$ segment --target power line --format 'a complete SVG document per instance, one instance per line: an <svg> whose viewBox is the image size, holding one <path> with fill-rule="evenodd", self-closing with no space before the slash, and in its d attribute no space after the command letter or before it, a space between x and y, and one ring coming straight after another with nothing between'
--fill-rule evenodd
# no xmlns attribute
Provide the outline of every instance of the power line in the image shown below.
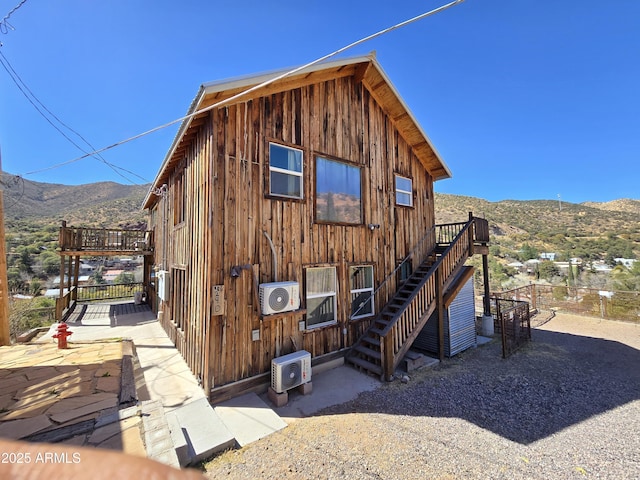
<svg viewBox="0 0 640 480"><path fill-rule="evenodd" d="M447 9L465 1L463 0L456 0L377 32L354 42L333 52L306 64L288 71L245 90L235 95L189 114L141 133L107 146L93 151L76 158L40 169L24 173L25 176L37 174L71 164L146 136L181 122L191 119L196 116L235 101L244 96L250 93L326 60L346 51L347 50L397 29L401 28Z"/></svg>
<svg viewBox="0 0 640 480"><path fill-rule="evenodd" d="M42 117L68 141L82 152L100 161L109 167L117 174L132 184L138 184L122 174L118 169L135 176L148 183L146 179L128 170L113 164L104 159L99 153L89 152L79 145L61 130L42 110L46 112L62 126L73 133L88 145L90 149L95 150L95 147L84 137L78 132L65 123L41 102L38 98L17 73L9 61L0 50L0 63L7 72L14 83L25 97Z"/></svg>
<svg viewBox="0 0 640 480"><path fill-rule="evenodd" d="M25 4L27 0L23 0L11 10L9 12L0 22L0 33L7 34L9 30L16 30L8 21L11 15L23 5Z"/></svg>

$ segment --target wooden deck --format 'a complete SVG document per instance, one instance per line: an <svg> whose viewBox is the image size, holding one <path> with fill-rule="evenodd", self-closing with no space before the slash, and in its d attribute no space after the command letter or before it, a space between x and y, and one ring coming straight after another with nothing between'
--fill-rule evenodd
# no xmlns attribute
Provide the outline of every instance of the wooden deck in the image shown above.
<svg viewBox="0 0 640 480"><path fill-rule="evenodd" d="M60 278L68 280L60 282L60 294L56 302L56 321L64 321L73 311L79 299L79 288L78 281L80 270L80 256L129 256L140 255L144 256L144 270L142 290L150 299L151 272L154 250L154 241L153 232L147 230L111 229L69 226L63 221L59 232Z"/></svg>
<svg viewBox="0 0 640 480"><path fill-rule="evenodd" d="M60 254L67 256L83 255L88 256L121 255L153 255L153 232L145 230L111 229L78 227L68 227L64 221L60 231L59 240Z"/></svg>

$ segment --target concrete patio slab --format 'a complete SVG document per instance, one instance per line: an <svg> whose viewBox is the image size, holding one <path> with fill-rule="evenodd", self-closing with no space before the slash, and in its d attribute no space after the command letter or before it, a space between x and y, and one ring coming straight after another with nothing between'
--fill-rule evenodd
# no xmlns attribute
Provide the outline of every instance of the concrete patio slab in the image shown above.
<svg viewBox="0 0 640 480"><path fill-rule="evenodd" d="M317 412L327 407L347 402L355 398L362 392L378 388L381 384L378 379L365 375L352 368L345 365L340 361L337 366L332 365L312 371L313 391L310 395L303 395L294 390L289 391L289 401L286 406L272 408L279 416L289 422L299 418L312 416ZM268 403L267 394L261 397Z"/></svg>
<svg viewBox="0 0 640 480"><path fill-rule="evenodd" d="M217 405L214 410L231 433L235 438L240 447L244 446L267 436L286 427L287 423L280 418L267 404L254 393L250 393L232 399Z"/></svg>

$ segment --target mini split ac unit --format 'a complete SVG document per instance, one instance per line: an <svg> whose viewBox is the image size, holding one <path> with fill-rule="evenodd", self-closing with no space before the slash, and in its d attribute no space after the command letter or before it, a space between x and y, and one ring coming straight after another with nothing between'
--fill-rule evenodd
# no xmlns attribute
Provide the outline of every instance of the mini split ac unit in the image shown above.
<svg viewBox="0 0 640 480"><path fill-rule="evenodd" d="M296 282L272 282L259 285L259 293L261 309L262 314L265 315L295 310L299 309L300 304L299 289L299 284Z"/></svg>
<svg viewBox="0 0 640 480"><path fill-rule="evenodd" d="M160 270L156 273L157 285L157 294L162 301L168 301L170 296L170 278L169 271Z"/></svg>
<svg viewBox="0 0 640 480"><path fill-rule="evenodd" d="M309 352L303 350L272 359L272 363L271 386L276 393L282 393L297 386L307 383L311 380L311 356Z"/></svg>

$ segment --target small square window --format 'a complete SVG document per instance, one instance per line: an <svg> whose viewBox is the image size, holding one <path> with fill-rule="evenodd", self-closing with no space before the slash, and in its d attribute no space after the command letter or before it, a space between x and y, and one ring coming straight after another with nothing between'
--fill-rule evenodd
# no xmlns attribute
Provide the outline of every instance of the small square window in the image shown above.
<svg viewBox="0 0 640 480"><path fill-rule="evenodd" d="M396 175L395 178L396 202L397 205L408 206L413 206L413 200L412 179Z"/></svg>
<svg viewBox="0 0 640 480"><path fill-rule="evenodd" d="M306 269L306 324L307 328L313 328L333 324L337 322L337 292L336 267L315 267Z"/></svg>
<svg viewBox="0 0 640 480"><path fill-rule="evenodd" d="M301 199L303 196L302 184L303 170L303 154L302 150L288 147L272 143L269 143L269 169L270 173L269 192L271 195Z"/></svg>

